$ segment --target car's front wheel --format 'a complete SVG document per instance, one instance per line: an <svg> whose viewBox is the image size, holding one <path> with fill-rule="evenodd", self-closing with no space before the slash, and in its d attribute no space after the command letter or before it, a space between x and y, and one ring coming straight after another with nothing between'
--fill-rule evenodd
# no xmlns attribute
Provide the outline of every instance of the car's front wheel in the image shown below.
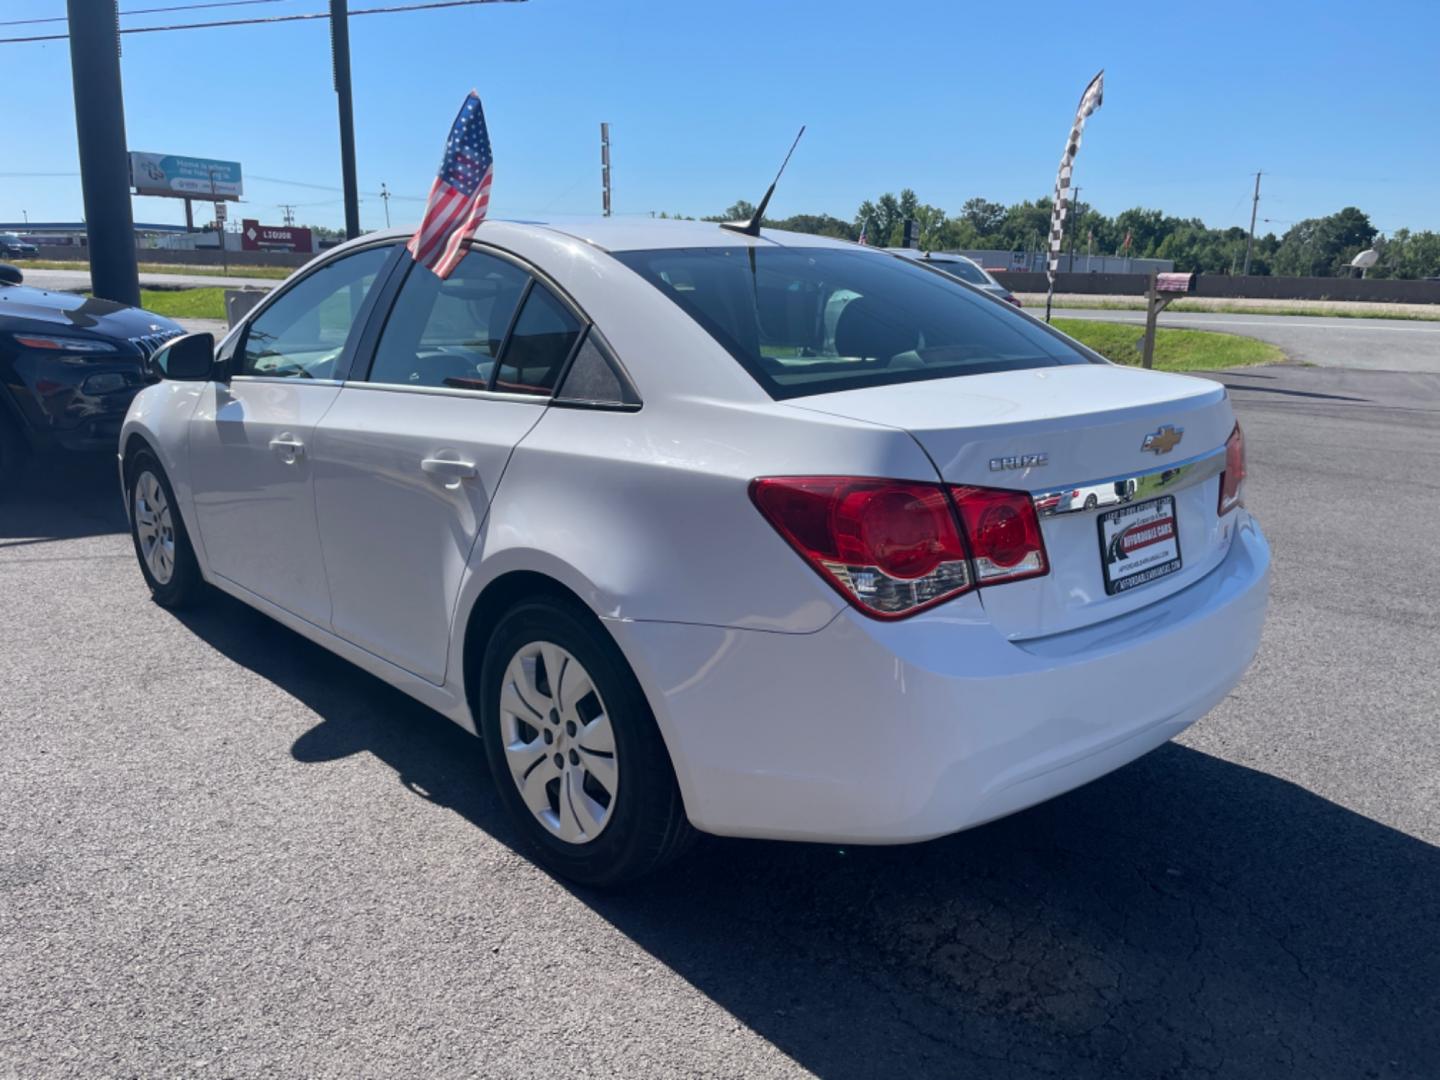
<svg viewBox="0 0 1440 1080"><path fill-rule="evenodd" d="M129 507L133 543L142 573L155 601L162 606L174 609L191 605L202 597L206 587L168 479L153 454L147 450L135 453L126 463L126 496Z"/></svg>
<svg viewBox="0 0 1440 1080"><path fill-rule="evenodd" d="M545 866L562 876L590 885L613 885L648 874L684 851L692 835L666 748L641 689L620 652L590 614L564 602L543 598L520 603L502 616L488 644L482 667L480 725L494 781L506 806Z"/></svg>

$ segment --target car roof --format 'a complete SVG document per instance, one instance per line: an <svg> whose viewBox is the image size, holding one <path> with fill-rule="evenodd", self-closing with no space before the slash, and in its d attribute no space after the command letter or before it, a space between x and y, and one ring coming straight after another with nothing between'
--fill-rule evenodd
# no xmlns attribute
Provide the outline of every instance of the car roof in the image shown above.
<svg viewBox="0 0 1440 1080"><path fill-rule="evenodd" d="M503 226L506 233L515 230L564 234L607 252L656 249L762 247L776 246L813 248L818 247L855 249L858 245L848 241L812 234L790 232L766 228L756 237L722 228L719 223L691 220L618 217L560 218L547 221L488 219L477 228L476 239L483 241L488 227ZM368 234L350 243L409 237L414 227L390 229Z"/></svg>

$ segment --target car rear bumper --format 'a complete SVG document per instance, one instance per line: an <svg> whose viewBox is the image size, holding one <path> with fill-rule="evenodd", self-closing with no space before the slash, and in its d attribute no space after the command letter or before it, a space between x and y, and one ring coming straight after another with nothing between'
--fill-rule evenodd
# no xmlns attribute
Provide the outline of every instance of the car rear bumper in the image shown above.
<svg viewBox="0 0 1440 1080"><path fill-rule="evenodd" d="M1242 510L1231 549L1217 569L1180 592L1108 622L1041 639L1012 643L995 632L974 594L910 620L880 623L848 610L814 634L788 634L684 624L609 621L644 686L672 754L689 815L697 827L717 834L852 843L913 842L971 827L1046 800L1112 771L1173 737L1218 704L1242 676L1257 650L1268 598L1270 553L1258 526Z"/></svg>

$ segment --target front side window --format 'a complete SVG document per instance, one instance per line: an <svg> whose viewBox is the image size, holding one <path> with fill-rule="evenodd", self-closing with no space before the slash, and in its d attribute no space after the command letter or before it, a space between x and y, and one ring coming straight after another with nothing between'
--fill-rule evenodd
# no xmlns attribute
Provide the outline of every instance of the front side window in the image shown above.
<svg viewBox="0 0 1440 1080"><path fill-rule="evenodd" d="M393 250L389 245L360 251L324 265L298 281L256 316L246 331L238 374L253 376L328 379L337 378L336 369L364 301Z"/></svg>
<svg viewBox="0 0 1440 1080"><path fill-rule="evenodd" d="M1056 333L946 277L900 257L843 248L719 247L618 252L614 255L692 317L748 371L776 399L890 384L991 372L1095 362Z"/></svg>
<svg viewBox="0 0 1440 1080"><path fill-rule="evenodd" d="M402 386L483 390L489 387L495 363L530 276L511 263L482 252L470 252L444 281L425 268L414 267L399 293L377 347L369 381Z"/></svg>

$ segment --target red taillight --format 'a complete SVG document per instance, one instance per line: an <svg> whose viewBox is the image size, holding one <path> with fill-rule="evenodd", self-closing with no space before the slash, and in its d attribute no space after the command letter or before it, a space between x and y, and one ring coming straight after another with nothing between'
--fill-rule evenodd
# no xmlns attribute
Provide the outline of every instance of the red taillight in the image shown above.
<svg viewBox="0 0 1440 1080"><path fill-rule="evenodd" d="M979 584L991 584L1045 573L1047 569L1037 516L1028 494L979 488L944 488L936 484L849 477L786 477L756 479L750 487L752 500L781 535L848 600L865 613L880 618L901 618L960 595ZM957 507L970 541L968 548L956 515Z"/></svg>
<svg viewBox="0 0 1440 1080"><path fill-rule="evenodd" d="M1044 575L1049 569L1039 523L1031 498L1027 493L972 487L957 486L949 489L959 511L972 556L977 584L987 585Z"/></svg>
<svg viewBox="0 0 1440 1080"><path fill-rule="evenodd" d="M1246 475L1246 459L1243 433L1238 421L1226 443L1226 456L1225 469L1221 476L1218 510L1218 515L1223 515L1235 508L1243 505L1243 486Z"/></svg>
<svg viewBox="0 0 1440 1080"><path fill-rule="evenodd" d="M897 481L832 477L759 478L751 483L752 500L783 537L850 601L868 614L890 618L905 616L964 593L971 587L970 569L948 498L938 485Z"/></svg>
<svg viewBox="0 0 1440 1080"><path fill-rule="evenodd" d="M1022 308L1023 306L1022 302L1013 294L1007 294L1004 298L1005 300L1018 308Z"/></svg>

